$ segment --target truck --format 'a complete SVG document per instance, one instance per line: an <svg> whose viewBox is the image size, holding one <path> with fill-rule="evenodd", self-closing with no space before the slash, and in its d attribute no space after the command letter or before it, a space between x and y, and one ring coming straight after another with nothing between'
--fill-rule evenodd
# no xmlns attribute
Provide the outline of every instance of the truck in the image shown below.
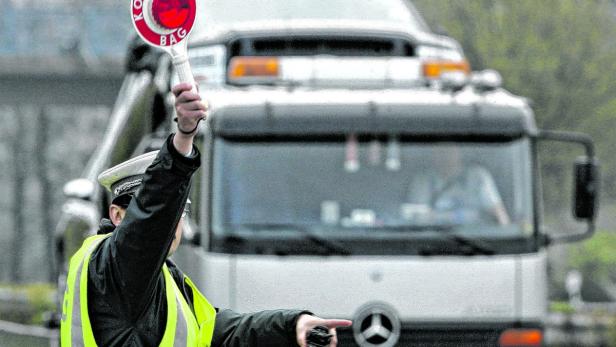
<svg viewBox="0 0 616 347"><path fill-rule="evenodd" d="M539 130L527 101L480 80L455 92L444 87L407 90L252 90L210 95L211 122L201 141L205 150L202 170L194 185L192 202L199 201L193 227L200 238L196 246L183 248L177 260L194 275L212 302L240 311L252 311L275 307L306 307L323 316L352 318L353 329L339 331L340 346L444 346L541 346L548 304L546 247L551 243L578 240L591 234L596 212L597 167L590 139L582 134ZM481 167L490 174L508 218L504 224L495 218L474 218L469 204L454 209L440 208L432 202L419 203L413 200L412 179L417 176L455 169L442 163L455 152L462 167ZM537 148L541 141L578 143L585 155L575 160L574 216L589 225L584 233L548 233L544 230Z"/></svg>
<svg viewBox="0 0 616 347"><path fill-rule="evenodd" d="M392 51L383 55L348 55L349 47L377 47L363 44L340 44L340 35L324 26L273 23L269 30L249 25L214 36L196 36L189 52L201 92L211 106L207 125L201 129L196 142L202 151L202 167L194 176L190 197L195 211L185 225L183 244L173 258L215 306L246 312L272 308L307 308L321 316L353 319L353 327L338 331L339 346L542 346L548 305L547 249L551 244L577 241L592 235L597 208L599 172L591 138L581 133L539 130L529 100L502 89L499 75L493 71L471 73L460 50L448 40L419 39L425 34L398 35L377 25L362 27L342 23L359 40L387 40ZM175 82L168 58L135 46L133 71L128 75L103 142L91 160L83 178L69 182L64 189L68 198L57 230L60 262L64 262L85 236L95 231L98 218L105 216L109 199L93 179L107 166L159 147L172 127L173 112L169 89ZM543 209L540 147L544 144L574 146L571 215L585 230L549 230ZM458 181L470 181L458 168L475 173L467 187L448 192ZM443 173L455 173L434 188L431 183ZM432 54L418 54L422 42L430 42ZM406 45L412 50L395 50Z"/></svg>

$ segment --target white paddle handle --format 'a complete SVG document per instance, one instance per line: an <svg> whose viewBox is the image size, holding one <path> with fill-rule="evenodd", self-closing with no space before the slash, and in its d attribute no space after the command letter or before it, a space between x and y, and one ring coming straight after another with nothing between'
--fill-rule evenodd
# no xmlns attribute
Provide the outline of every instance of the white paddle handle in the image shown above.
<svg viewBox="0 0 616 347"><path fill-rule="evenodd" d="M181 48L183 51L178 55L177 52L171 51L173 63L181 83L190 83L192 87L192 92L197 93L196 85L189 62L187 55L185 52L186 48L182 47ZM191 130L185 130L191 133L196 130L200 123L200 119L195 129ZM187 133L180 129L178 124L178 130L184 133ZM207 108L207 102L203 101L206 105ZM177 118L173 119L177 121ZM202 118L205 119L205 116Z"/></svg>
<svg viewBox="0 0 616 347"><path fill-rule="evenodd" d="M195 86L195 82L187 55L183 54L184 55L174 56L172 60L181 83L189 83L193 86L193 90L196 90Z"/></svg>

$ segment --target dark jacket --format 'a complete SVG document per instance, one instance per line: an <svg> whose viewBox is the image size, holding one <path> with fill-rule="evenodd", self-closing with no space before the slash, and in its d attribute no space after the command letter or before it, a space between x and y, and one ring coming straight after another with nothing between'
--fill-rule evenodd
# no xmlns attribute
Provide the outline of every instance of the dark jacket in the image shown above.
<svg viewBox="0 0 616 347"><path fill-rule="evenodd" d="M161 269L166 261L171 273L192 307L192 295L183 280L183 274L166 256L173 240L176 228L189 192L191 176L200 165L199 152L195 147L193 157L184 157L174 149L171 135L147 171L140 190L132 200L123 221L117 228L108 220L102 220L99 233L114 232L92 254L88 270L88 309L95 338L99 346L158 346L163 336L166 322L166 301L164 280ZM305 311L285 310L266 311L250 314L241 314L228 310L217 310L216 321L212 346L296 346L295 326L298 316Z"/></svg>

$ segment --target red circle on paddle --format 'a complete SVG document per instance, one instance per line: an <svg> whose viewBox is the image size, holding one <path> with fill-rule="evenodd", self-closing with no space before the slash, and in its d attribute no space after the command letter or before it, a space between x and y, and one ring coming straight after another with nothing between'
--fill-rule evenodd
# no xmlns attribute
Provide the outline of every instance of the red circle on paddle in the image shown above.
<svg viewBox="0 0 616 347"><path fill-rule="evenodd" d="M165 47L174 45L186 38L193 26L196 15L196 0L131 0L131 8L132 20L136 30L145 41L155 46Z"/></svg>

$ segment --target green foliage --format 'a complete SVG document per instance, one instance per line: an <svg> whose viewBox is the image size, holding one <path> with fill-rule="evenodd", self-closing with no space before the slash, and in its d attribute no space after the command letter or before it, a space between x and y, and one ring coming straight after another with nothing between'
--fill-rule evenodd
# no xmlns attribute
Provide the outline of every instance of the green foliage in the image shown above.
<svg viewBox="0 0 616 347"><path fill-rule="evenodd" d="M610 347L616 346L616 318L612 318L611 323L609 326L607 334L608 338L607 337L608 345L608 346L612 346Z"/></svg>
<svg viewBox="0 0 616 347"><path fill-rule="evenodd" d="M54 300L56 291L56 288L50 284L42 283L36 283L34 284L22 285L0 284L0 291L14 299L7 301L0 301L0 319L12 321L24 324L42 324L45 313L56 309L56 304Z"/></svg>
<svg viewBox="0 0 616 347"><path fill-rule="evenodd" d="M616 233L603 230L597 232L593 237L580 244L571 246L570 257L570 262L571 266L578 269L597 282L613 281L616 277L616 241Z"/></svg>
<svg viewBox="0 0 616 347"><path fill-rule="evenodd" d="M575 309L573 308L569 302L563 301L556 301L550 303L550 312L562 313L567 314L571 314L575 313Z"/></svg>
<svg viewBox="0 0 616 347"><path fill-rule="evenodd" d="M549 0L536 1L532 0L418 0L414 1L432 28L441 27L460 42L474 70L493 68L502 73L505 87L516 94L531 98L539 127L548 129L587 131L597 142L599 155L603 164L603 178L610 181L616 179L616 160L609 151L615 147L616 113L616 51L616 24L614 3L609 1ZM562 172L554 170L546 181L549 190L555 192L554 201L562 201L564 197L558 195L558 184L563 182ZM616 185L604 185L604 191L613 200L616 196ZM569 154L564 151L557 151L548 157L548 166L550 161Z"/></svg>
<svg viewBox="0 0 616 347"><path fill-rule="evenodd" d="M24 286L23 289L27 296L29 305L33 308L34 314L30 322L33 324L41 324L43 321L43 313L54 310L56 307L54 300L54 295L56 291L55 287L49 284L31 284L33 285Z"/></svg>

